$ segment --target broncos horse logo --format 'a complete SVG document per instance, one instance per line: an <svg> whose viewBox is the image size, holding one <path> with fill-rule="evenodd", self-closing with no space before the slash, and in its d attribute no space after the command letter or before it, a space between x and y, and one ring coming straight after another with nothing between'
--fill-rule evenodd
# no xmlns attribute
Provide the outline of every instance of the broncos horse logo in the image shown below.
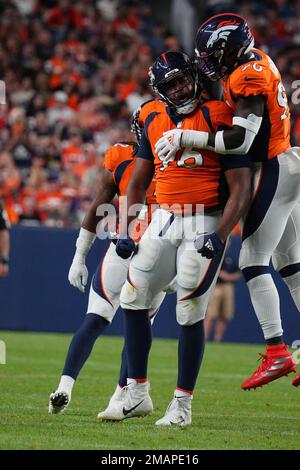
<svg viewBox="0 0 300 470"><path fill-rule="evenodd" d="M227 25L219 28L215 31L213 33L210 37L207 43L207 47L209 48L210 47L216 42L220 39L227 41L229 35L232 31L237 29L240 26L238 25Z"/></svg>

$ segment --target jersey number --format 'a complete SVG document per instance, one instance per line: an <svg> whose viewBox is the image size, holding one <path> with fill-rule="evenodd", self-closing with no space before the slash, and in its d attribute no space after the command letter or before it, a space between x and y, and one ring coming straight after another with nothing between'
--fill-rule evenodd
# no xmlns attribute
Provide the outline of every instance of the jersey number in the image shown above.
<svg viewBox="0 0 300 470"><path fill-rule="evenodd" d="M203 165L203 156L198 152L191 149L185 149L184 151L180 150L176 155L180 152L181 154L180 158L176 161L177 166L180 167L189 168L193 168L198 167ZM168 166L170 162L168 160L167 162L163 162L163 164L160 168L159 167L160 171L164 171L167 166L168 168Z"/></svg>
<svg viewBox="0 0 300 470"><path fill-rule="evenodd" d="M203 157L199 152L189 149L185 149L180 158L177 162L177 167L193 168L204 165L203 164Z"/></svg>

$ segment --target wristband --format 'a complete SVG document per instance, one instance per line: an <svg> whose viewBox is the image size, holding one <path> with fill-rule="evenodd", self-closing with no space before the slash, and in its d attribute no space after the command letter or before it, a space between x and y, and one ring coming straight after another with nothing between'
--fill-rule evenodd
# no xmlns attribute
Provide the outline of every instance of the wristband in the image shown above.
<svg viewBox="0 0 300 470"><path fill-rule="evenodd" d="M96 234L87 230L83 228L81 228L79 234L79 235L76 241L76 252L81 255L86 256L88 253L90 249L93 244L96 237Z"/></svg>

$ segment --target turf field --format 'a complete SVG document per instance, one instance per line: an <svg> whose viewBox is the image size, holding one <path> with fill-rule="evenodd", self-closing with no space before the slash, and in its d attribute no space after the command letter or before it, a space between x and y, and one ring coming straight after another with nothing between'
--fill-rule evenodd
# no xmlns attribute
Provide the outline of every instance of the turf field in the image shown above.
<svg viewBox="0 0 300 470"><path fill-rule="evenodd" d="M56 387L70 337L66 335L0 332L0 338L7 343L7 365L0 365L0 388L1 392L0 411L0 449L92 449L97 450L148 449L300 449L300 389L291 386L291 375L256 391L244 392L239 389L240 383L254 367L259 348L255 346L226 344L220 345L209 344L206 349L205 359L193 401L193 425L184 429L161 429L154 426L154 421L162 416L171 398L176 378L176 342L172 340L154 340L151 355L149 375L151 379L151 395L156 409L151 417L130 419L117 423L103 423L96 420L97 411L105 407L116 383L122 339L107 337L99 340L74 389L71 405L64 415L47 415L48 394Z"/></svg>

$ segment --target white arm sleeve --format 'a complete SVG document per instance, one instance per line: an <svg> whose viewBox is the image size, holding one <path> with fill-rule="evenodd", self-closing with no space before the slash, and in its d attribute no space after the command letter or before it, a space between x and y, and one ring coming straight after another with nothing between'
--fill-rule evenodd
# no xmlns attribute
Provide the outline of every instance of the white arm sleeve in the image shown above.
<svg viewBox="0 0 300 470"><path fill-rule="evenodd" d="M208 141L209 133L207 132L191 130L183 130L181 136L180 148L193 148L206 149L208 144Z"/></svg>
<svg viewBox="0 0 300 470"><path fill-rule="evenodd" d="M88 253L90 249L93 244L96 237L96 234L87 230L83 228L81 228L79 234L79 235L76 241L76 255L87 256Z"/></svg>
<svg viewBox="0 0 300 470"><path fill-rule="evenodd" d="M224 141L223 136L224 131L217 131L215 138L215 149L216 153L223 154L236 154L240 155L247 154L250 149L255 137L259 130L262 122L262 118L250 113L246 119L238 116L233 117L233 124L241 127L245 129L245 135L243 143L238 147L231 149L226 149Z"/></svg>

